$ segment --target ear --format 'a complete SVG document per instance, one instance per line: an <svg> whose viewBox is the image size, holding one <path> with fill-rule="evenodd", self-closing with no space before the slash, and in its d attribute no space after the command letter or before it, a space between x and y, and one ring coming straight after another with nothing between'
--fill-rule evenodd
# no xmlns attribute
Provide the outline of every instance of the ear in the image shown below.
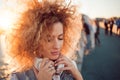
<svg viewBox="0 0 120 80"><path fill-rule="evenodd" d="M40 52L38 56L39 58L43 58L43 56Z"/></svg>
<svg viewBox="0 0 120 80"><path fill-rule="evenodd" d="M32 53L36 56L37 56L36 51L35 51Z"/></svg>

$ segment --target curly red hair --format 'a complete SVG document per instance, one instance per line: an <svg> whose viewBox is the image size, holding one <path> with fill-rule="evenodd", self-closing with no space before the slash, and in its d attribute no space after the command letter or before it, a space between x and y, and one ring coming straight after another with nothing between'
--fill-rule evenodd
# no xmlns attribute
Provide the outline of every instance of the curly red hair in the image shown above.
<svg viewBox="0 0 120 80"><path fill-rule="evenodd" d="M50 27L53 23L57 22L61 22L63 24L64 28L64 41L63 46L61 52L63 54L68 56L69 55L71 56L75 49L77 43L79 39L81 22L81 17L76 15L76 11L75 6L71 6L70 4L67 5L63 2L65 1L57 1L51 2L48 0L42 0L42 2L38 2L37 0L33 0L33 4L29 4L28 7L28 9L24 12L23 13L20 18L18 22L17 22L15 26L16 26L15 29L13 29L11 34L8 36L9 48L8 46L9 53L13 58L15 60L19 63L19 65L18 69L21 70L25 70L30 68L33 66L33 62L35 57L38 56L40 49L42 49L42 46L39 45L42 44L43 46L43 40L42 42L41 38L46 38L44 37L51 29L52 28L47 26L49 25ZM45 43L44 44L45 46Z"/></svg>

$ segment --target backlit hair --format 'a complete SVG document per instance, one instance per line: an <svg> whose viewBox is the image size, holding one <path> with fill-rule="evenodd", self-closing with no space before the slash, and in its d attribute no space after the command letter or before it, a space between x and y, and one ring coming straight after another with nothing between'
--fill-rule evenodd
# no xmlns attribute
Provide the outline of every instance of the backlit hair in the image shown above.
<svg viewBox="0 0 120 80"><path fill-rule="evenodd" d="M9 51L8 52L13 58L13 60L17 61L17 62L19 65L17 70L19 71L24 70L30 69L33 65L34 58L38 56L40 50L38 49L42 49L42 46L39 45L42 43L42 38L45 38L45 36L51 29L52 24L56 23L57 22L61 22L63 25L63 46L61 52L62 54L67 56L71 58L72 57L78 41L80 37L81 18L81 16L76 14L76 10L75 6L71 5L70 3L68 4L63 0L43 0L40 2L39 2L36 0L32 0L32 4L30 4L28 5L28 9L25 11L23 13L18 21L15 26L16 26L12 31L12 33L8 35L8 43L10 44L8 48Z"/></svg>

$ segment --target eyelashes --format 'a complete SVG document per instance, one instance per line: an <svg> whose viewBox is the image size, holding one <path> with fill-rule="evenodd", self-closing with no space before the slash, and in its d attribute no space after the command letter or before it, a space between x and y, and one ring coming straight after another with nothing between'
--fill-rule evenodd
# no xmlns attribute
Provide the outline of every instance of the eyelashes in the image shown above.
<svg viewBox="0 0 120 80"><path fill-rule="evenodd" d="M63 35L61 34L58 38L58 40L63 40Z"/></svg>
<svg viewBox="0 0 120 80"><path fill-rule="evenodd" d="M55 41L53 40L57 38L57 40L63 40L63 34L61 34L57 36L56 37L48 35L47 36L47 42L50 42Z"/></svg>
<svg viewBox="0 0 120 80"><path fill-rule="evenodd" d="M47 39L48 43L49 42L53 41L53 39ZM58 38L58 40L63 40L63 38Z"/></svg>
<svg viewBox="0 0 120 80"><path fill-rule="evenodd" d="M53 41L55 39L48 37L47 40L49 42ZM60 40L63 40L63 37L59 37L56 39Z"/></svg>
<svg viewBox="0 0 120 80"><path fill-rule="evenodd" d="M58 40L63 40L63 38L58 38Z"/></svg>

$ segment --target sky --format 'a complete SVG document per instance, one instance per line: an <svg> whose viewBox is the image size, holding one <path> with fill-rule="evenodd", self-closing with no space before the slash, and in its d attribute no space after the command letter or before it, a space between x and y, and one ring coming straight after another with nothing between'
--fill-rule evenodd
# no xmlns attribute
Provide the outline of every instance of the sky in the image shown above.
<svg viewBox="0 0 120 80"><path fill-rule="evenodd" d="M80 0L81 2L81 12L82 12L88 15L92 18L99 17L103 17L107 18L111 17L116 16L120 17L120 0Z"/></svg>
<svg viewBox="0 0 120 80"><path fill-rule="evenodd" d="M81 5L80 10L81 12L88 15L88 16L92 18L101 17L109 18L110 17L116 16L120 17L120 0L79 0L80 2L80 7ZM3 0L0 0L0 6L3 4Z"/></svg>

